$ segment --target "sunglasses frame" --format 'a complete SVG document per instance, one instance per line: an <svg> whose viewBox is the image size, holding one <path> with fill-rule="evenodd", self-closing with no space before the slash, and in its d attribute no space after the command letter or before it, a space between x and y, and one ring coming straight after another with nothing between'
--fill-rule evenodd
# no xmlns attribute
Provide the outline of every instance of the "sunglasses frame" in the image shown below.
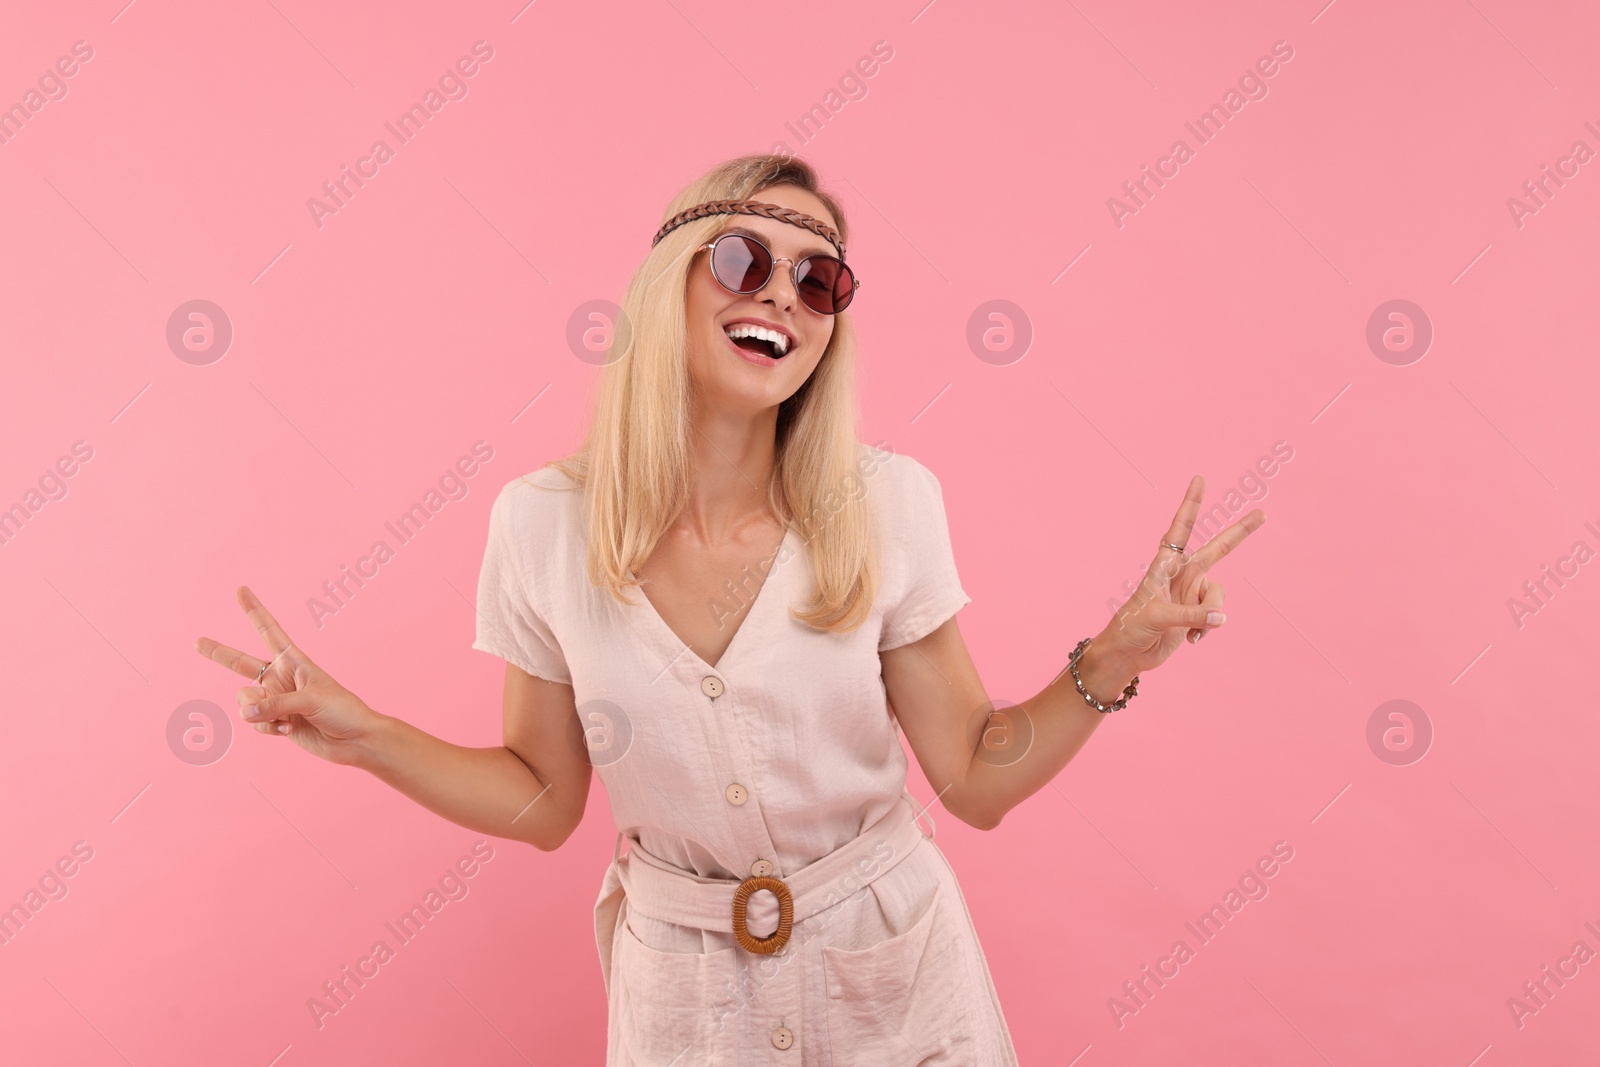
<svg viewBox="0 0 1600 1067"><path fill-rule="evenodd" d="M712 255L708 259L708 266L714 279L728 291L741 295L749 295L760 291L771 281L777 262L791 262L791 278L802 305L812 312L823 315L838 315L849 307L862 283L853 270L839 257L823 253L812 253L796 261L788 257L774 257L770 248L761 240L745 233L725 232L699 247L695 251L712 250ZM732 236L753 242L765 251L769 259L769 272L755 288L740 291L727 285L716 273L714 264L715 246L721 241ZM798 266L812 259L834 260L850 276L852 283L851 291L844 307L836 311L820 311L806 302L801 294Z"/></svg>

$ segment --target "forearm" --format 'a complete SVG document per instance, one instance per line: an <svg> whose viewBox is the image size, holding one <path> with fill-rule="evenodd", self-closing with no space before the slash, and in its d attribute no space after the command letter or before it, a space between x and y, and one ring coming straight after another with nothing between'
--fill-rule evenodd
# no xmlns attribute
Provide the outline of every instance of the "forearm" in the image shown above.
<svg viewBox="0 0 1600 1067"><path fill-rule="evenodd" d="M451 744L394 717L380 714L351 764L363 768L434 813L473 831L526 842L548 852L562 844L576 820L568 818L572 794L576 794L580 817L584 797L579 790L544 781L507 747L473 748Z"/></svg>
<svg viewBox="0 0 1600 1067"><path fill-rule="evenodd" d="M1003 713L1011 720L1001 728L1012 730L1011 749L978 743L962 789L966 808L974 813L973 823L987 829L995 827L1012 808L1051 782L1082 748L1106 716L1087 703L1078 692L1071 673L1063 667L1058 677L1034 696ZM1136 672L1107 655L1104 642L1096 637L1079 661L1079 673L1089 694L1105 705L1119 697Z"/></svg>

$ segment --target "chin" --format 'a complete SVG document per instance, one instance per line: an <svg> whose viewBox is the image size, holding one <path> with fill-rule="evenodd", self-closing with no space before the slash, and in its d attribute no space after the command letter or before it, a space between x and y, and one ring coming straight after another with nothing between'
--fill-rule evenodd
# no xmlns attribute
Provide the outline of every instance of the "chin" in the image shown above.
<svg viewBox="0 0 1600 1067"><path fill-rule="evenodd" d="M724 372L717 375L708 387L698 382L695 387L705 407L713 410L752 415L775 408L793 392L778 387L778 383L770 378L758 385L748 380L742 380L738 368L731 374Z"/></svg>

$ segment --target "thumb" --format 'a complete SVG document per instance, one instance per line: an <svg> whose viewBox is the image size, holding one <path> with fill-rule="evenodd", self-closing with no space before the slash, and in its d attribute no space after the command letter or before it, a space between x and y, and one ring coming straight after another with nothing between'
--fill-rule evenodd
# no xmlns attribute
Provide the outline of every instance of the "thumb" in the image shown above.
<svg viewBox="0 0 1600 1067"><path fill-rule="evenodd" d="M1191 605L1176 604L1169 601L1158 601L1148 606L1146 610L1152 624L1159 629L1182 627L1189 629L1207 629L1222 625L1226 617L1223 612L1203 604Z"/></svg>
<svg viewBox="0 0 1600 1067"><path fill-rule="evenodd" d="M299 690L291 692L268 696L257 702L261 720L273 720L286 719L292 714L299 714L310 719L319 705L318 701L306 691Z"/></svg>

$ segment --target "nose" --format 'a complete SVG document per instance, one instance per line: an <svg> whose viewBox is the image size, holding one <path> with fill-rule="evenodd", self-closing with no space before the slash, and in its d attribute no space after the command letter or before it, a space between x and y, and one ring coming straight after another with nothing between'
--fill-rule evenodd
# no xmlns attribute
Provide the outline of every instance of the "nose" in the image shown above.
<svg viewBox="0 0 1600 1067"><path fill-rule="evenodd" d="M799 302L797 289L794 282L794 259L787 257L774 258L772 272L765 286L756 295L758 299L769 299L777 306L792 312ZM788 265L780 268L780 264Z"/></svg>

